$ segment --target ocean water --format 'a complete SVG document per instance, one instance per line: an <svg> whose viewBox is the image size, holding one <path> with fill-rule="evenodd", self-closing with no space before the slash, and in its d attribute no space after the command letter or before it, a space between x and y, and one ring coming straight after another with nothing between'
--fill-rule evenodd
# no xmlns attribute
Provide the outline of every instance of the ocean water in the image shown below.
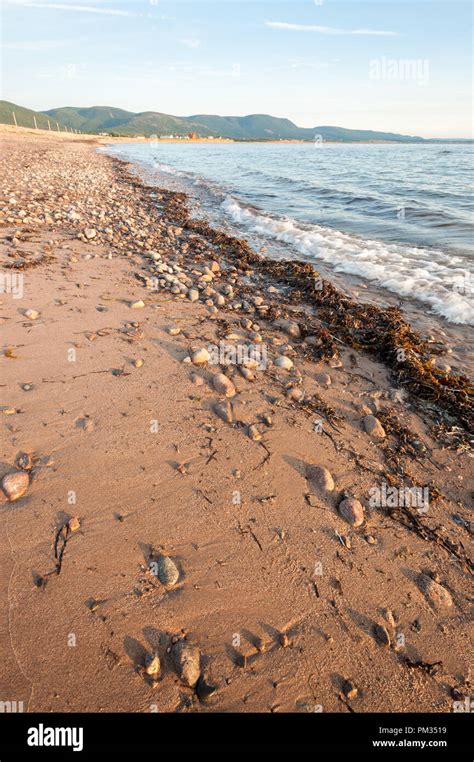
<svg viewBox="0 0 474 762"><path fill-rule="evenodd" d="M164 186L187 191L194 200L194 213L210 216L215 224L224 224L244 236L259 249L264 245L269 254L318 262L338 272L360 276L376 286L425 304L427 308L452 323L474 325L473 222L474 201L472 191L474 145L462 144L400 145L396 144L297 144L275 143L263 144L157 143L117 144L107 148L108 152L143 166Z"/></svg>

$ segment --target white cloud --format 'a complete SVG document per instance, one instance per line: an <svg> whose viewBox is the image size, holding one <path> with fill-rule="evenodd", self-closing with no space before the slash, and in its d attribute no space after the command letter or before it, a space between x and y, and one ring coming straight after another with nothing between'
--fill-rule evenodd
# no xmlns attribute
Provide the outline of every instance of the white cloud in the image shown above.
<svg viewBox="0 0 474 762"><path fill-rule="evenodd" d="M4 0L5 4L32 8L91 13L118 16L125 16L127 17L139 15L132 12L112 8L108 8L89 5L77 5L65 3L43 2L37 2L34 0Z"/></svg>
<svg viewBox="0 0 474 762"><path fill-rule="evenodd" d="M195 38L184 38L179 40L180 43L190 48L196 49L200 46L201 42L199 39Z"/></svg>
<svg viewBox="0 0 474 762"><path fill-rule="evenodd" d="M266 26L275 29L295 31L307 31L327 35L361 35L384 36L397 36L397 32L368 29L344 29L314 25L306 25L293 23L272 21L265 22Z"/></svg>
<svg viewBox="0 0 474 762"><path fill-rule="evenodd" d="M41 51L63 47L67 47L72 44L73 41L69 40L58 41L50 40L39 40L37 41L21 41L5 43L0 43L0 48L7 50L28 51Z"/></svg>

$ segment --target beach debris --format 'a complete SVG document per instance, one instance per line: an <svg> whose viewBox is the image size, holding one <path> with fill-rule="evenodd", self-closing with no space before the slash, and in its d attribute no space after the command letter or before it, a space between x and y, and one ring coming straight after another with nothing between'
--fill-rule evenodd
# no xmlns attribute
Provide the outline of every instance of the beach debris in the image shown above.
<svg viewBox="0 0 474 762"><path fill-rule="evenodd" d="M364 521L364 510L360 501L352 497L346 497L339 503L338 510L341 516L352 526L357 527L361 525Z"/></svg>
<svg viewBox="0 0 474 762"><path fill-rule="evenodd" d="M30 308L24 311L24 316L30 320L32 321L36 320L39 316L40 313L35 310Z"/></svg>
<svg viewBox="0 0 474 762"><path fill-rule="evenodd" d="M5 475L2 480L2 489L10 502L16 501L24 495L28 489L30 481L28 474L24 471L16 471Z"/></svg>
<svg viewBox="0 0 474 762"><path fill-rule="evenodd" d="M223 373L220 373L213 376L212 380L214 388L218 393L223 395L227 397L231 397L235 395L236 391L235 387L231 380Z"/></svg>
<svg viewBox="0 0 474 762"><path fill-rule="evenodd" d="M390 647L391 643L390 636L386 627L382 624L375 623L373 630L374 636L378 642L385 646Z"/></svg>
<svg viewBox="0 0 474 762"><path fill-rule="evenodd" d="M219 402L214 405L213 409L216 415L220 418L227 423L232 423L234 419L233 418L233 413L232 406L230 402Z"/></svg>
<svg viewBox="0 0 474 762"><path fill-rule="evenodd" d="M173 660L177 674L182 683L194 689L200 677L201 670L200 666L201 656L199 649L194 645L189 643L185 640L180 640L172 647L172 654Z"/></svg>
<svg viewBox="0 0 474 762"><path fill-rule="evenodd" d="M378 418L373 415L369 414L363 418L363 426L366 433L370 436L375 439L383 439L386 437L386 433L383 427Z"/></svg>
<svg viewBox="0 0 474 762"><path fill-rule="evenodd" d="M172 559L167 556L161 555L152 560L151 564L154 575L156 576L163 585L170 587L176 584L180 577L180 573L176 565Z"/></svg>
<svg viewBox="0 0 474 762"><path fill-rule="evenodd" d="M334 480L329 470L323 466L315 465L308 465L306 469L306 478L314 484L319 490L328 491L334 491Z"/></svg>
<svg viewBox="0 0 474 762"><path fill-rule="evenodd" d="M274 365L279 368L286 370L291 370L294 364L292 360L288 357L284 355L279 355L274 361Z"/></svg>
<svg viewBox="0 0 474 762"><path fill-rule="evenodd" d="M197 365L204 364L209 362L211 358L210 354L206 348L201 348L194 351L191 355L191 360L193 364Z"/></svg>
<svg viewBox="0 0 474 762"><path fill-rule="evenodd" d="M288 634L284 632L281 632L279 636L279 642L282 648L287 648L290 644L290 642Z"/></svg>
<svg viewBox="0 0 474 762"><path fill-rule="evenodd" d="M421 574L419 578L419 586L432 608L437 609L441 609L453 606L453 601L449 592L438 582L431 577L425 574Z"/></svg>

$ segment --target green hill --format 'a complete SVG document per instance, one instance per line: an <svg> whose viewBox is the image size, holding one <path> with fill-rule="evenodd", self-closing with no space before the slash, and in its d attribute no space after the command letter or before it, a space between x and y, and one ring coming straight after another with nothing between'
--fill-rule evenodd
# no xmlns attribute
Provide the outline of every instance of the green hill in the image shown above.
<svg viewBox="0 0 474 762"><path fill-rule="evenodd" d="M32 110L7 101L0 101L0 123L15 125L14 112L16 120L18 126L35 128L35 118L38 129L57 129L56 120L54 120L43 113ZM64 124L59 122L60 129L65 130ZM48 126L48 121L50 126Z"/></svg>
<svg viewBox="0 0 474 762"><path fill-rule="evenodd" d="M354 130L332 126L319 126L312 128L300 128L288 119L262 114L254 114L241 117L198 114L186 117L181 117L150 111L136 113L108 106L99 106L82 108L74 107L64 107L53 109L40 113L0 100L0 122L13 124L12 111L15 111L18 125L34 127L34 115L39 127L48 128L47 119L53 122L50 127L55 128L56 122L71 129L89 133L103 133L121 135L165 136L172 135L181 137L193 132L202 137L206 136L231 138L237 140L275 140L282 139L314 141L319 135L324 140L346 142L369 141L424 142L423 138L403 135L394 133L365 130Z"/></svg>

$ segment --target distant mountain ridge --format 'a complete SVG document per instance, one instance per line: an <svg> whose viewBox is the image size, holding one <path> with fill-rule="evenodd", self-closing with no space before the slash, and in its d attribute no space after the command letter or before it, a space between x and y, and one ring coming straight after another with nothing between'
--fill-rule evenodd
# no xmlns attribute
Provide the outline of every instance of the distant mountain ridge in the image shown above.
<svg viewBox="0 0 474 762"><path fill-rule="evenodd" d="M0 122L13 124L12 112L15 111L18 124L22 126L34 126L33 116L36 115L38 127L47 127L48 118L52 128L56 127L56 121L61 126L87 133L109 133L128 136L141 135L148 137L155 134L159 137L173 135L181 138L193 132L202 137L222 137L237 140L300 140L313 141L318 139L344 142L355 141L425 142L423 138L392 133L368 130L354 130L333 126L320 126L312 128L300 128L288 119L262 114L254 114L242 117L199 114L181 117L150 111L136 113L119 108L106 106L81 107L62 107L41 112L36 112L5 101L0 101Z"/></svg>
<svg viewBox="0 0 474 762"><path fill-rule="evenodd" d="M288 119L275 117L264 114L254 114L241 117L198 114L185 117L179 117L151 111L135 113L112 107L103 107L98 106L86 108L65 107L42 112L55 120L59 120L67 126L86 132L112 132L125 135L163 136L168 135L185 136L192 131L202 137L208 136L230 138L237 140L277 140L281 139L314 141L320 134L323 140L357 141L378 140L391 140L399 142L423 142L422 138L391 133L366 130L353 130L329 126L310 128L300 128Z"/></svg>
<svg viewBox="0 0 474 762"><path fill-rule="evenodd" d="M317 126L313 128L300 128L288 119L262 114L254 114L241 117L198 114L185 117L179 117L151 111L137 113L114 107L103 106L83 107L62 107L41 112L34 111L6 101L0 101L0 123L14 124L13 115L15 111L18 126L34 127L34 117L39 128L54 129L61 128L93 134L102 133L127 136L170 136L183 137L193 132L201 137L220 137L246 141L287 140L354 142L385 141L404 143L434 142L427 139L395 133L369 130L357 130L333 126Z"/></svg>

